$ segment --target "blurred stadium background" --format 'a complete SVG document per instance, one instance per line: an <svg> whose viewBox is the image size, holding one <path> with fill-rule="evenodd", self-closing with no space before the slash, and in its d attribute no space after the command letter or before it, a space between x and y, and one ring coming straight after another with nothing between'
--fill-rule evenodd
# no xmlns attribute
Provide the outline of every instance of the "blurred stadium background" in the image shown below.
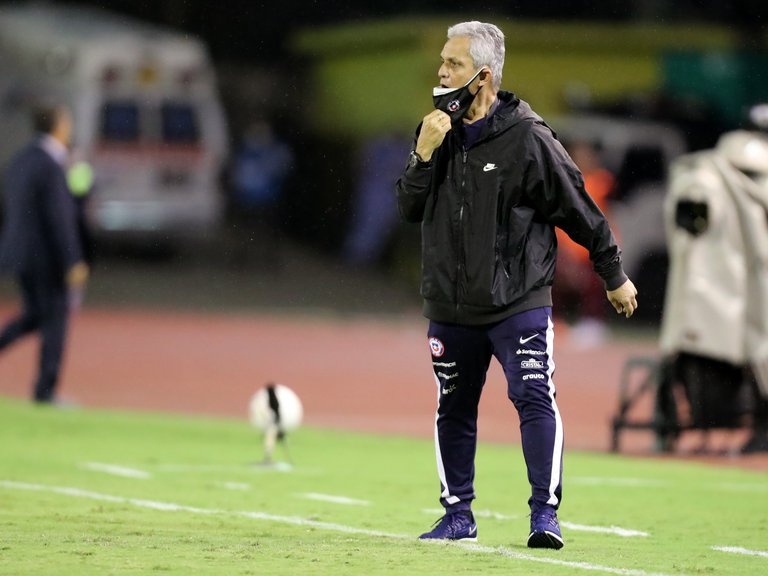
<svg viewBox="0 0 768 576"><path fill-rule="evenodd" d="M640 290L641 304L631 329L652 343L662 314L667 259L661 211L668 163L684 152L712 147L721 133L742 126L745 110L756 101L768 100L768 35L763 1L554 1L489 1L476 11L429 0L316 2L307 3L230 1L218 4L189 0L87 2L0 2L0 16L27 3L48 14L75 6L84 11L73 17L84 30L91 10L107 13L146 40L135 71L114 66L87 80L120 96L108 103L96 103L89 127L94 149L115 154L145 137L141 89L128 98L120 87L127 74L139 74L143 89L162 100L162 137L161 153L178 144L187 148L172 158L177 170L159 171L148 197L164 202L169 190L195 178L190 172L208 138L218 142L210 158L207 193L216 196L216 217L206 227L189 224L167 230L150 218L132 230L109 229L93 210L96 258L86 306L258 310L320 310L343 314L408 313L418 319L419 229L398 223L391 185L403 165L412 129L431 108L430 89L436 82L438 57L447 25L470 18L496 22L508 36L503 87L526 99L566 139L587 136L598 144L602 163L618 180L610 214L623 244L627 270ZM149 25L173 32L180 43L201 41L211 59L178 78L183 90L170 99L160 86L161 57L153 54ZM40 74L64 74L75 65L54 32L39 41L51 54L43 56ZM0 76L0 126L25 105L12 73ZM187 110L182 104L194 100L199 81L215 79L213 105ZM9 32L0 37L0 66L19 67ZM94 198L111 182L94 158ZM22 146L18 133L4 129L2 150ZM16 297L12 286L4 280L1 295L7 305ZM259 188L247 189L248 173L265 179ZM214 118L222 121L212 133L204 128Z"/></svg>
<svg viewBox="0 0 768 576"><path fill-rule="evenodd" d="M212 8L210 3L184 0L114 1L77 2L76 6L107 9L121 19L152 24L202 39L210 51L226 124L221 171L216 180L222 202L222 221L205 236L214 245L189 251L161 235L140 234L130 253L121 245L117 265L105 241L98 245L112 266L120 267L127 259L172 247L173 266L196 265L182 255L240 265L262 265L280 285L281 269L288 284L296 250L315 258L328 270L361 278L375 274L374 284L389 283L393 293L417 303L418 230L396 223L386 185L371 184L393 178L401 165L399 153L423 114L430 109L429 90L436 78L436 60L448 23L471 18L493 20L505 30L508 43L504 85L529 101L562 135L587 132L602 144L603 163L618 177L614 222L621 235L628 269L644 297L639 316L651 326L658 322L662 307L666 258L660 215L666 165L676 154L712 146L721 133L741 125L745 107L768 96L768 58L764 7L761 2L659 2L654 0L579 2L487 2L480 11L445 10L445 3L430 1L394 1L375 7L368 2L310 3L298 10L292 3L231 1ZM238 220L234 194L240 162L248 163L248 138L269 129L289 154L286 166L261 192L265 210L249 219ZM12 107L12 77L6 76L0 84L2 108ZM69 7L71 2L35 2L42 10ZM94 290L99 284L107 260L102 260L94 277ZM5 131L4 148L18 144ZM0 2L2 11L25 2ZM344 300L321 304L344 308Z"/></svg>

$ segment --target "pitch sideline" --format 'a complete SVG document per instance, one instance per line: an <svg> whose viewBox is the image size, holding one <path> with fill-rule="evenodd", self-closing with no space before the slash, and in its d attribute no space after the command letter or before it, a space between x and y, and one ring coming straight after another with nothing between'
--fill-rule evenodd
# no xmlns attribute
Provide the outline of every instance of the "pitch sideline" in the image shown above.
<svg viewBox="0 0 768 576"><path fill-rule="evenodd" d="M320 493L311 492L307 493L298 493L296 496L307 499L332 503L336 504L347 505L366 506L370 505L370 501L352 498L344 496L324 494Z"/></svg>
<svg viewBox="0 0 768 576"><path fill-rule="evenodd" d="M50 486L9 480L0 480L0 487L11 490L46 492L68 496L130 505L160 511L174 511L210 515L227 515L304 526L308 526L320 529L360 535L375 536L418 542L413 535L406 535L373 530L362 529L339 524L309 520L300 517L275 515L261 512L233 511L195 507L173 503L123 497L91 491L73 487ZM593 572L599 572L624 576L672 576L664 573L653 573L638 569L626 569L583 562L569 561L520 553L503 547L491 547L468 543L457 542L449 544L472 551L489 554L495 554L514 559L575 568Z"/></svg>
<svg viewBox="0 0 768 576"><path fill-rule="evenodd" d="M560 521L562 526L574 531L578 531L617 535L623 537L646 537L650 535L646 532L614 526L609 527L586 525L564 521ZM94 471L102 472L119 476L142 479L151 478L151 473L123 465L94 462L87 462L80 465L84 468ZM333 495L310 492L311 493L299 493L295 496L307 499L343 505L369 506L370 501L357 499L339 495ZM506 515L487 510L475 511L475 516L500 520L518 520L521 516ZM250 490L250 485L241 483L229 482L220 482L224 488L232 490ZM423 512L443 514L443 510L430 509L424 509Z"/></svg>
<svg viewBox="0 0 768 576"><path fill-rule="evenodd" d="M98 472L102 472L108 474L122 477L140 479L148 479L152 477L152 474L146 471L131 467L113 464L98 462L83 462L80 466L85 469Z"/></svg>
<svg viewBox="0 0 768 576"><path fill-rule="evenodd" d="M768 551L762 551L752 550L746 549L742 547L720 546L712 546L711 549L717 551L729 553L733 553L743 555L755 556L764 557L768 558Z"/></svg>

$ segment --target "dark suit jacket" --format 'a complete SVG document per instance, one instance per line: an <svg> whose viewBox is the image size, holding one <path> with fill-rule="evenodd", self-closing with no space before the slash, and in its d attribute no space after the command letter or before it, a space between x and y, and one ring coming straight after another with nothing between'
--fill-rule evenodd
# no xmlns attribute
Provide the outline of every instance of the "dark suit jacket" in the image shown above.
<svg viewBox="0 0 768 576"><path fill-rule="evenodd" d="M27 146L13 158L6 173L3 189L3 226L0 241L0 269L18 274L27 274L43 275L54 280L63 279L68 269L83 258L77 230L77 216L74 200L68 189L63 168L36 142Z"/></svg>

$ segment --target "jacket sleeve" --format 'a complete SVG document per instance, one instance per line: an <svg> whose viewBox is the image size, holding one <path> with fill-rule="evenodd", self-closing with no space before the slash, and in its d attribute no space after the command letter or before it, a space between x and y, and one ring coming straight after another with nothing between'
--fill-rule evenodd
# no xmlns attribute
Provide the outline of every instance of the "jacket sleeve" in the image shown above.
<svg viewBox="0 0 768 576"><path fill-rule="evenodd" d="M622 267L621 252L605 216L586 191L581 173L546 125L533 124L526 141L526 172L524 192L534 209L549 223L562 229L576 242L587 249L595 271L602 279L607 290L613 290L621 286L628 279Z"/></svg>
<svg viewBox="0 0 768 576"><path fill-rule="evenodd" d="M43 186L44 192L42 206L44 217L50 236L53 251L57 256L57 260L65 272L75 264L83 259L79 236L77 228L77 214L74 199L68 189L65 176L62 169L57 165L46 166Z"/></svg>
<svg viewBox="0 0 768 576"><path fill-rule="evenodd" d="M418 166L412 167L408 165L396 184L396 190L399 212L402 219L408 222L422 222L427 199L430 193L432 177L435 161L428 166ZM415 138L411 149L415 150L416 140ZM417 137L421 127L420 124L416 131Z"/></svg>

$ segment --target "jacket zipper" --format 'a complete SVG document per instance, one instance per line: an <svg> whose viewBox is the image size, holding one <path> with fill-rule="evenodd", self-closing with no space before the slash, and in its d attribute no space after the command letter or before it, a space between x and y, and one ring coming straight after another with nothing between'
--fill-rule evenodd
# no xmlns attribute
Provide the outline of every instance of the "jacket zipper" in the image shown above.
<svg viewBox="0 0 768 576"><path fill-rule="evenodd" d="M459 213L458 234L459 249L457 252L457 268L455 304L457 316L459 311L460 305L459 299L463 254L463 217L465 202L465 192L466 188L465 184L466 172L466 168L468 153L465 147L462 152L461 194L461 204Z"/></svg>

